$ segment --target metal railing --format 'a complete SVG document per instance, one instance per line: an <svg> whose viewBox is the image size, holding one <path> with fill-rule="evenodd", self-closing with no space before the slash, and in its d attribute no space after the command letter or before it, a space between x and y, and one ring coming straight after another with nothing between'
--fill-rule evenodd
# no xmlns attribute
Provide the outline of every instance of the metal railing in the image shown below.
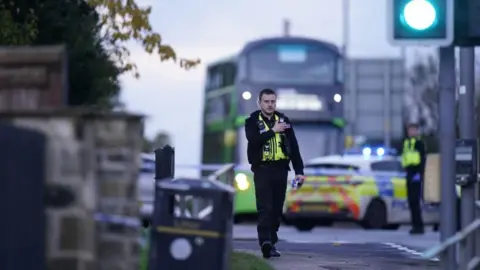
<svg viewBox="0 0 480 270"><path fill-rule="evenodd" d="M223 182L233 187L234 183L235 164L231 163L232 164L226 164L208 176L209 181L210 180L218 180ZM223 175L224 177L225 175L225 179L221 179Z"/></svg>
<svg viewBox="0 0 480 270"><path fill-rule="evenodd" d="M212 213L214 207L209 199L190 196L186 196L184 197L177 197L176 199L179 203L178 209L174 209L181 215L191 218L203 219ZM208 176L207 179L211 181L218 181L229 186L233 186L234 178L234 172L235 164L226 164ZM202 178L199 179L201 182Z"/></svg>
<svg viewBox="0 0 480 270"><path fill-rule="evenodd" d="M461 230L438 245L424 252L421 256L427 259L433 259L447 251L448 248L459 245L462 246L466 245L467 238L472 234L477 231L480 227L480 218L478 218ZM470 261L461 263L459 269L462 270L474 270L480 268L480 256L474 256ZM476 207L480 208L480 200L475 202ZM463 258L459 259L463 261ZM464 254L459 254L461 256Z"/></svg>

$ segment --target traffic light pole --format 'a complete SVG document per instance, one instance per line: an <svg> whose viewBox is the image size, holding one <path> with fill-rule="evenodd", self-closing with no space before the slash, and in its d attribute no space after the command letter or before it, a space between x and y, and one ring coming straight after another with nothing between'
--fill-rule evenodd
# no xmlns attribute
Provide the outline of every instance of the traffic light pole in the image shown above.
<svg viewBox="0 0 480 270"><path fill-rule="evenodd" d="M454 157L456 134L456 115L455 78L455 51L453 46L445 47L439 49L440 68L439 73L439 113L440 125L439 129L440 145L440 166L441 180L440 229L440 237L442 242L456 233L456 222L457 218L455 180L455 161ZM441 265L441 270L451 270L456 269L456 264L455 247L450 247L442 254L440 259Z"/></svg>
<svg viewBox="0 0 480 270"><path fill-rule="evenodd" d="M458 100L459 108L459 122L460 138L465 139L476 139L475 111L475 52L473 47L460 48L460 83ZM470 185L462 187L461 196L461 222L462 228L464 228L475 220L475 189L476 185ZM465 244L460 244L460 248L459 252L461 264L466 264L474 257L475 251L475 235L473 234L467 239ZM465 265L461 265L459 269L467 269Z"/></svg>

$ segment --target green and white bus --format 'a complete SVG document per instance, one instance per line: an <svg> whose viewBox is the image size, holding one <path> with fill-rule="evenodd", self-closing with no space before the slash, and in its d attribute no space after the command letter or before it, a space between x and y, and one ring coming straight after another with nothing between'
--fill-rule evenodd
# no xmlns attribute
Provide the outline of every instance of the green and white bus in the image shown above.
<svg viewBox="0 0 480 270"><path fill-rule="evenodd" d="M342 97L344 93L343 68L343 57L336 46L326 42L307 38L287 37L278 37L255 40L247 43L239 54L211 63L208 67L205 88L203 135L202 164L207 165L231 163L239 164L236 168L235 186L237 190L235 206L236 218L257 213L252 174L247 160L246 149L247 142L244 130L244 121L257 107L258 93L264 88L272 88L278 93L277 110L284 113L291 119L300 147L303 159L307 160L320 156L338 153L343 150L343 130L345 123Z"/></svg>

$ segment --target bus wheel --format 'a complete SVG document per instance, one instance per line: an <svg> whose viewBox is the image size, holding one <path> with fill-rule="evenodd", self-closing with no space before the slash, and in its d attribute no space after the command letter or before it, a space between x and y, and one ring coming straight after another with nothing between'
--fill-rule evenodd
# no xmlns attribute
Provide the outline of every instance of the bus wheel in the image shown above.
<svg viewBox="0 0 480 270"><path fill-rule="evenodd" d="M239 224L244 222L245 220L244 216L239 214L235 214L237 215L234 215L234 224Z"/></svg>
<svg viewBox="0 0 480 270"><path fill-rule="evenodd" d="M387 226L387 210L385 204L382 200L377 198L372 200L369 205L363 220L361 222L361 226L365 229L381 229Z"/></svg>
<svg viewBox="0 0 480 270"><path fill-rule="evenodd" d="M315 227L315 222L311 220L297 220L293 222L294 227L299 231L305 232L310 231Z"/></svg>

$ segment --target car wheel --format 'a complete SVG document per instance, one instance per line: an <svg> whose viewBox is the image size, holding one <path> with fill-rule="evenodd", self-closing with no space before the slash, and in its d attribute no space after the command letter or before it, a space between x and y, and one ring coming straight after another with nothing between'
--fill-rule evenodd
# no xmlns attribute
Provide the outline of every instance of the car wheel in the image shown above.
<svg viewBox="0 0 480 270"><path fill-rule="evenodd" d="M297 220L292 223L294 223L294 227L299 231L305 232L310 231L315 227L315 222L311 220Z"/></svg>
<svg viewBox="0 0 480 270"><path fill-rule="evenodd" d="M362 227L366 229L381 229L387 226L387 211L385 203L380 199L373 199L368 206L366 213L363 220L361 222Z"/></svg>
<svg viewBox="0 0 480 270"><path fill-rule="evenodd" d="M321 219L316 222L316 225L323 227L331 227L333 224L334 223L333 220L327 219Z"/></svg>
<svg viewBox="0 0 480 270"><path fill-rule="evenodd" d="M288 226L292 225L292 221L284 215L282 215L281 220L283 223L284 224Z"/></svg>
<svg viewBox="0 0 480 270"><path fill-rule="evenodd" d="M235 214L234 217L234 224L240 224L245 222L245 216L241 214Z"/></svg>

